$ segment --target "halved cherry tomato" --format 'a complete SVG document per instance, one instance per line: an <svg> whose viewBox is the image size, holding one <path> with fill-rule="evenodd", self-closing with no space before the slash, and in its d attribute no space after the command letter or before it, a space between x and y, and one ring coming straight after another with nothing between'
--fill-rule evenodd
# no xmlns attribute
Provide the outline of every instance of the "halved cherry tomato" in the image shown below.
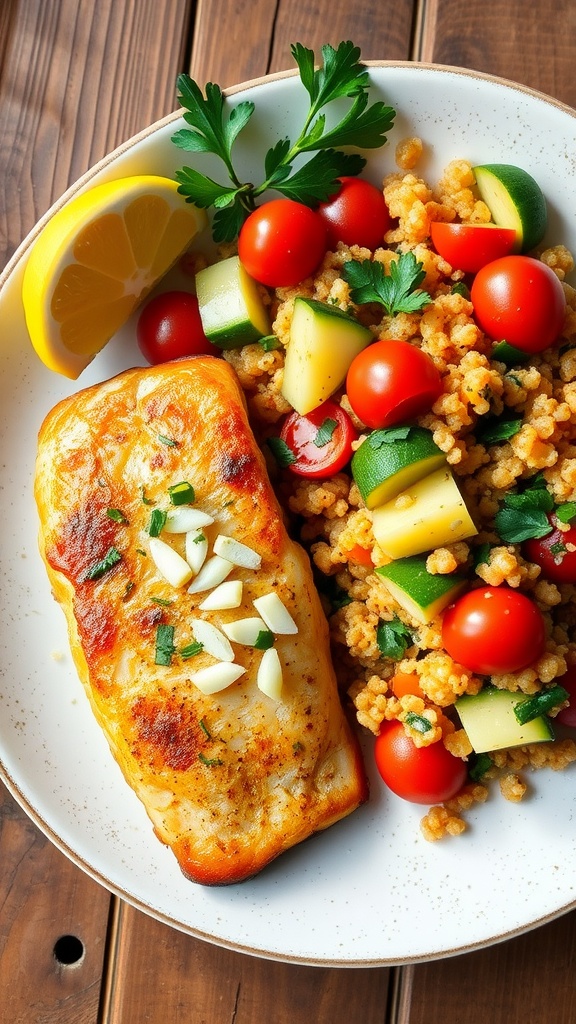
<svg viewBox="0 0 576 1024"><path fill-rule="evenodd" d="M438 370L430 357L418 347L407 342L398 340L382 340L369 345L353 359L347 375L346 390L353 411L367 427L380 428L409 420L428 411L442 392L442 381Z"/></svg>
<svg viewBox="0 0 576 1024"><path fill-rule="evenodd" d="M240 231L238 243L239 257L248 274L257 281L269 287L283 287L296 285L314 273L324 256L327 246L325 224L316 211L302 204L289 199L277 199L263 204L248 216Z"/></svg>
<svg viewBox="0 0 576 1024"><path fill-rule="evenodd" d="M484 266L496 259L510 254L514 248L516 233L514 229L488 224L472 224L433 222L430 229L432 242L438 254L454 268L469 273L476 273Z"/></svg>
<svg viewBox="0 0 576 1024"><path fill-rule="evenodd" d="M205 336L198 308L198 301L195 295L182 291L171 291L158 294L143 307L137 322L136 332L138 345L142 353L149 363L154 364L191 355L206 354L220 355L220 350L209 341Z"/></svg>
<svg viewBox="0 0 576 1024"><path fill-rule="evenodd" d="M352 456L352 444L358 435L353 423L347 412L331 399L302 417L295 411L288 415L282 427L280 436L295 457L295 461L288 466L289 470L298 475L316 479L328 477L338 472L345 466Z"/></svg>
<svg viewBox="0 0 576 1024"><path fill-rule="evenodd" d="M477 322L483 331L495 341L505 340L509 344L525 352L533 353L541 351L553 344L561 333L564 325L566 302L562 284L553 270L541 261L528 256L512 255L491 262L477 273L471 288L471 297Z"/></svg>
<svg viewBox="0 0 576 1024"><path fill-rule="evenodd" d="M555 583L576 583L576 525L565 532L555 528L547 536L537 539L531 539L525 542L523 548L525 556L528 560L540 566L544 577ZM557 526L553 515L548 517L552 527Z"/></svg>
<svg viewBox="0 0 576 1024"><path fill-rule="evenodd" d="M478 675L490 675L519 671L537 660L545 649L545 628L543 616L535 603L527 596L506 586L482 586L464 594L447 608L443 616L442 637L445 649L455 661Z"/></svg>
<svg viewBox="0 0 576 1024"><path fill-rule="evenodd" d="M448 751L441 740L424 747L416 747L411 738L407 735L400 721L387 721L382 723L375 745L375 762L380 775L388 787L397 795L406 800L419 804L432 804L446 801L455 796L466 782L467 770L465 762Z"/></svg>
<svg viewBox="0 0 576 1024"><path fill-rule="evenodd" d="M383 244L385 232L389 229L391 220L382 191L366 180L354 177L342 177L340 190L328 200L318 206L318 213L326 225L329 248L335 248L339 240L348 245L359 245L373 250Z"/></svg>
<svg viewBox="0 0 576 1024"><path fill-rule="evenodd" d="M569 705L560 710L553 720L569 727L576 727L576 665L568 668L567 672L555 681L569 693Z"/></svg>

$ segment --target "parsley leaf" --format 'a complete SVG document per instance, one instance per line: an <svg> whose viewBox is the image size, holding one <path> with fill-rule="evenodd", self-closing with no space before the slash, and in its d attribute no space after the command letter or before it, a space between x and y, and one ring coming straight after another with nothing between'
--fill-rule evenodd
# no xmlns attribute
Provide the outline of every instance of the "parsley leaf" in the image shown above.
<svg viewBox="0 0 576 1024"><path fill-rule="evenodd" d="M492 445L502 441L506 441L518 433L522 425L522 418L503 420L494 419L480 426L476 433L477 440L486 445Z"/></svg>
<svg viewBox="0 0 576 1024"><path fill-rule="evenodd" d="M122 556L116 547L112 546L103 558L92 565L82 577L82 581L93 580L98 580L108 572L121 560Z"/></svg>
<svg viewBox="0 0 576 1024"><path fill-rule="evenodd" d="M329 444L338 425L337 421L333 418L327 417L321 424L313 441L314 445L319 448L325 447L328 443Z"/></svg>
<svg viewBox="0 0 576 1024"><path fill-rule="evenodd" d="M531 486L521 493L507 495L495 517L495 527L502 541L506 543L521 543L526 540L534 538L541 538L551 533L553 528L547 515L554 509L553 497L537 476Z"/></svg>
<svg viewBox="0 0 576 1024"><path fill-rule="evenodd" d="M301 82L309 97L309 107L301 130L294 142L287 138L282 138L269 147L264 159L264 180L258 185L241 181L234 167L232 152L236 140L254 114L254 103L244 100L229 110L229 101L217 84L207 83L204 96L197 83L184 73L177 78L178 96L186 126L173 134L172 141L180 149L197 154L213 154L223 162L228 181L221 183L193 168L185 166L175 173L181 195L200 208L214 207L213 236L216 241L234 241L244 221L256 206L256 200L270 188L288 197L312 206L329 198L337 190L339 177L359 174L366 161L361 155L342 152L340 147L377 148L383 145L394 123L395 110L381 101L368 104L369 72L360 62L360 49L348 40L335 47L322 46L322 64L316 69L314 52L298 43L290 48L297 65ZM334 101L348 98L352 101L336 123L327 128L325 108ZM312 151L313 157L293 171L296 158Z"/></svg>
<svg viewBox="0 0 576 1024"><path fill-rule="evenodd" d="M273 436L267 439L267 443L276 461L280 467L284 468L296 462L296 456L282 438Z"/></svg>
<svg viewBox="0 0 576 1024"><path fill-rule="evenodd" d="M378 625L376 638L378 647L382 656L396 660L401 659L408 647L412 646L413 642L412 634L408 627L396 616L391 621L381 620Z"/></svg>
<svg viewBox="0 0 576 1024"><path fill-rule="evenodd" d="M564 524L569 524L576 516L576 501L569 501L556 507L555 514L557 519Z"/></svg>
<svg viewBox="0 0 576 1024"><path fill-rule="evenodd" d="M343 277L351 287L351 300L359 305L374 302L383 306L389 315L404 312L417 312L432 301L430 295L418 288L425 277L422 263L418 262L412 251L401 255L390 264L390 271L388 275L381 263L369 260L357 261L351 260L345 263L342 269Z"/></svg>
<svg viewBox="0 0 576 1024"><path fill-rule="evenodd" d="M171 664L173 654L175 653L174 638L175 629L173 625L159 624L156 631L155 660L155 665L168 666Z"/></svg>

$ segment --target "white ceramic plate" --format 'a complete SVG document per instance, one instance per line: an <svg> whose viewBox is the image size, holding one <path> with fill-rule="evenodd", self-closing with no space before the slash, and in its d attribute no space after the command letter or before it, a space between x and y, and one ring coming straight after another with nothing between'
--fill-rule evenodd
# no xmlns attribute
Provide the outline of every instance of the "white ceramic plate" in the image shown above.
<svg viewBox="0 0 576 1024"><path fill-rule="evenodd" d="M256 879L229 888L207 889L184 880L171 853L156 840L144 810L124 782L93 719L71 663L62 613L53 601L36 546L37 521L31 489L37 430L45 413L62 397L141 361L130 328L104 350L76 385L45 370L33 353L26 333L19 295L23 268L35 229L0 278L0 324L0 449L2 462L0 572L0 774L24 809L55 843L85 871L137 907L186 932L236 950L292 962L339 966L381 965L437 958L487 945L529 929L576 906L574 771L534 774L529 797L516 806L497 795L468 815L470 829L464 836L432 845L421 837L418 824L423 811L388 794L373 776L371 801L345 821L281 857ZM417 133L427 144L424 172L435 182L449 159L462 156L474 162L505 161L526 166L541 184L550 204L549 240L563 241L576 252L575 113L535 93L476 74L427 66L387 64L372 66L373 98L382 97L399 111L388 147L370 156L369 175L376 181L393 166L396 141ZM234 91L255 99L258 113L237 152L247 170L269 141L289 133L306 106L298 79L281 75ZM169 140L177 124L171 116L126 144L86 175L66 196L98 181L142 171L169 175L185 161Z"/></svg>

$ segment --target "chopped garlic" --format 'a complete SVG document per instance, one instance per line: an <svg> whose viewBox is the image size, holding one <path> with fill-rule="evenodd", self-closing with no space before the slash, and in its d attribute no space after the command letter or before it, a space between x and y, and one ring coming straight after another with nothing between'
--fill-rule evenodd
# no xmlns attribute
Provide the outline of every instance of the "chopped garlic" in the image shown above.
<svg viewBox="0 0 576 1024"><path fill-rule="evenodd" d="M188 589L188 593L199 593L214 588L224 581L234 567L232 562L217 555L215 555L206 561ZM192 569L190 573L192 576Z"/></svg>
<svg viewBox="0 0 576 1024"><path fill-rule="evenodd" d="M179 588L185 585L192 577L193 571L185 559L180 556L170 545L158 538L150 538L150 553L156 567L162 576L175 588Z"/></svg>
<svg viewBox="0 0 576 1024"><path fill-rule="evenodd" d="M215 626L211 623L201 619L193 621L192 628L192 632L195 640L203 645L204 651L223 662L232 662L234 659L234 653L228 638Z"/></svg>
<svg viewBox="0 0 576 1024"><path fill-rule="evenodd" d="M242 601L243 587L242 581L238 580L230 580L222 583L213 590L198 606L200 610L222 610L231 609L239 607Z"/></svg>
<svg viewBox="0 0 576 1024"><path fill-rule="evenodd" d="M278 653L276 649L272 647L264 652L259 667L257 675L257 685L261 692L275 700L280 700L283 683L282 667Z"/></svg>
<svg viewBox="0 0 576 1024"><path fill-rule="evenodd" d="M261 617L248 617L224 624L223 623L222 629L230 639L234 642L248 646L255 646L259 636L264 632L268 632L266 624Z"/></svg>
<svg viewBox="0 0 576 1024"><path fill-rule="evenodd" d="M169 510L167 514L165 523L162 531L169 534L176 534L187 533L193 530L207 526L214 522L214 518L199 509L186 505L181 505Z"/></svg>
<svg viewBox="0 0 576 1024"><path fill-rule="evenodd" d="M206 695L210 695L225 689L239 678L246 670L241 666L227 662L220 662L198 670L191 674L190 678L193 684Z"/></svg>
<svg viewBox="0 0 576 1024"><path fill-rule="evenodd" d="M294 620L286 607L278 596L276 592L273 591L254 600L254 605L268 627L273 633L280 634L297 634L298 628Z"/></svg>
<svg viewBox="0 0 576 1024"><path fill-rule="evenodd" d="M186 533L185 546L186 560L195 573L193 574L198 574L206 559L208 551L208 542L202 528L197 528Z"/></svg>
<svg viewBox="0 0 576 1024"><path fill-rule="evenodd" d="M214 553L232 561L236 565L251 569L259 569L262 561L261 556L253 549L231 537L219 534L214 543Z"/></svg>

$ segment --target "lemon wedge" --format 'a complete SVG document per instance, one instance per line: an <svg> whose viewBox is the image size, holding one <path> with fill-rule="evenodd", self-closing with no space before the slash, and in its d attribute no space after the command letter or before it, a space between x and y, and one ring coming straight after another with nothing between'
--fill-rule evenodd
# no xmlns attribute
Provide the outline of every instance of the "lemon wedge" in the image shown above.
<svg viewBox="0 0 576 1024"><path fill-rule="evenodd" d="M74 380L127 320L136 307L190 245L192 238L205 226L206 213L187 203L177 191L177 183L166 177L145 175L122 178L98 185L73 198L54 214L41 231L32 248L23 278L22 296L28 332L37 354L47 367Z"/></svg>

